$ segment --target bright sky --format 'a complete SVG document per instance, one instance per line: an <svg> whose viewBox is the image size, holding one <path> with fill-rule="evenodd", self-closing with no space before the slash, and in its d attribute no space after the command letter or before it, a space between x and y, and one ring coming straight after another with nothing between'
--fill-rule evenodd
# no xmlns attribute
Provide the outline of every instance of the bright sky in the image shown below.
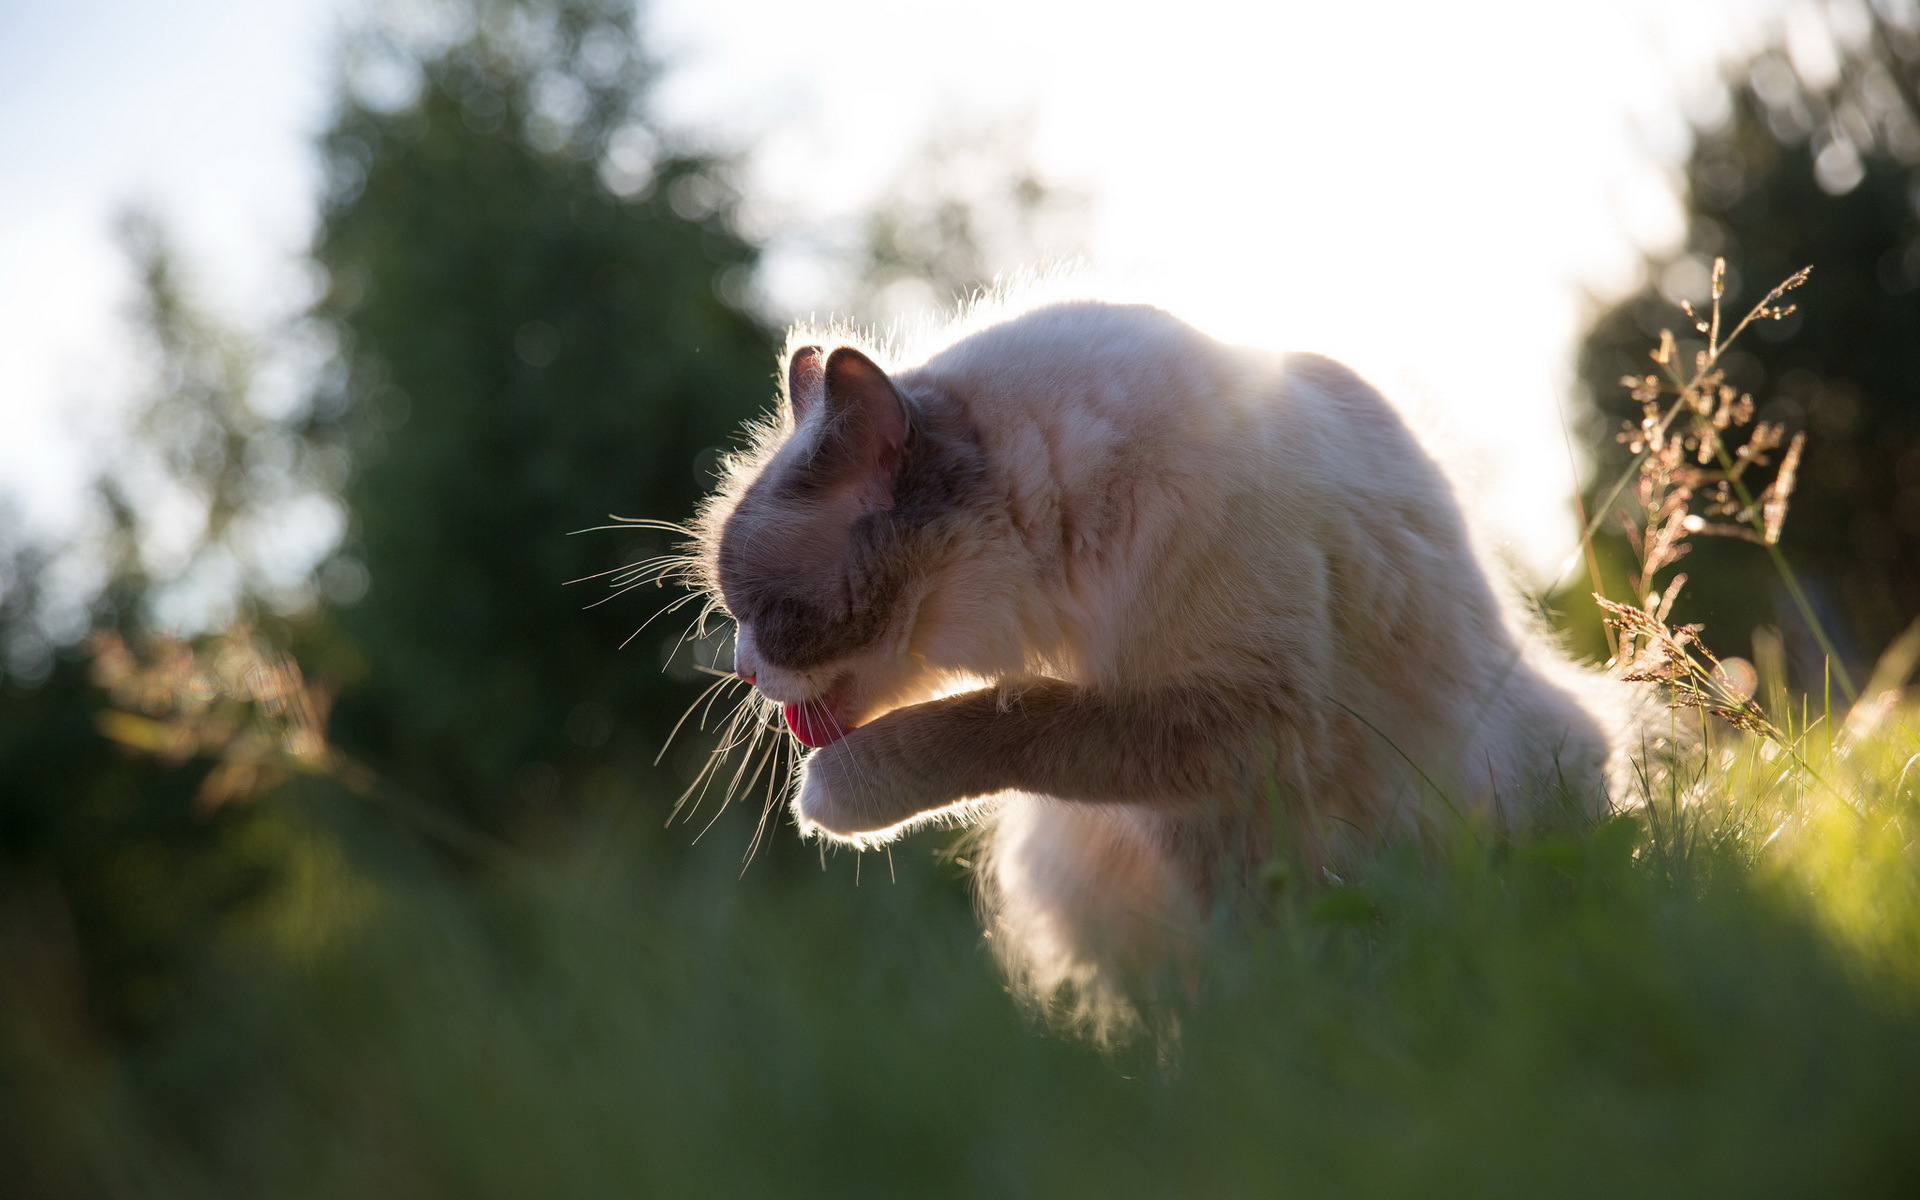
<svg viewBox="0 0 1920 1200"><path fill-rule="evenodd" d="M858 211L935 126L1026 118L1042 173L1091 196L1093 225L1084 250L1101 273L1228 338L1319 350L1345 357L1431 421L1475 475L1494 529L1535 573L1551 572L1571 547L1570 478L1558 407L1588 293L1612 296L1631 286L1638 247L1668 247L1680 230L1670 171L1688 144L1683 112L1708 104L1715 61L1753 45L1776 0L1616 0L1608 5L1514 0L1142 4L1077 0L814 0L803 13L773 0L659 0L647 23L671 70L658 99L664 115L722 145L745 146L756 221L795 234ZM36 528L59 536L79 519L89 451L134 377L120 319L132 285L111 236L113 214L134 200L158 210L223 311L261 324L295 312L312 285L297 264L313 220L313 136L326 122L333 31L360 0L66 0L0 6L0 493L12 494ZM799 276L773 280L779 299L804 310L822 302Z"/></svg>

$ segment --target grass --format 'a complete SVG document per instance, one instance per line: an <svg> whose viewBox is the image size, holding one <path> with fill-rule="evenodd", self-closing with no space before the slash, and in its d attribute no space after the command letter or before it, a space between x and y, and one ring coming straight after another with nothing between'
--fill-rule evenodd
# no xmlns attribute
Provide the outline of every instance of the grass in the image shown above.
<svg viewBox="0 0 1920 1200"><path fill-rule="evenodd" d="M280 839L293 871L203 962L191 998L144 1044L112 1051L57 1027L57 968L10 975L0 1062L35 1105L23 1195L376 1196L1860 1195L1920 1190L1920 1151L1907 1108L1920 1067L1919 714L1895 709L1868 731L1777 715L1798 754L1751 734L1717 734L1695 774L1646 807L1595 825L1437 847L1386 847L1353 864L1340 885L1273 870L1266 893L1216 925L1197 1002L1178 1003L1178 1045L1107 1056L1038 1027L1016 1010L981 943L956 869L923 837L896 851L894 880L876 857L815 870L737 869L750 816L725 820L690 857L658 833L578 844L457 878L325 780L293 783L269 800L257 837Z"/></svg>
<svg viewBox="0 0 1920 1200"><path fill-rule="evenodd" d="M1738 536L1774 550L1798 447L1757 495L1746 477L1785 436L1763 426L1730 450L1752 407L1722 383L1719 271L1691 373L1663 337L1655 375L1629 380L1645 409L1626 483L1639 478L1632 603L1606 603L1620 672L1663 684L1703 731L1690 758L1624 812L1506 835L1457 827L1441 842L1376 846L1321 876L1275 861L1212 922L1194 986L1156 1012L1177 1035L1104 1054L1019 1012L979 935L959 862L926 833L884 858L841 856L802 870L790 843L740 876L756 813L728 811L696 846L630 812L665 813L667 798L629 799L537 853L478 839L407 802L329 747L299 670L241 635L139 664L120 642L100 642L94 670L115 701L102 732L149 755L217 760L195 800L205 810L250 803L246 855L280 864L275 887L223 927L162 1019L138 1039L107 1040L79 1018L86 970L58 911L18 880L0 886L0 1157L9 1196L358 1197L683 1196L1766 1196L1920 1194L1920 1149L1908 1107L1920 1063L1920 711L1899 701L1920 637L1905 638L1849 713L1797 706L1765 662L1758 696L1666 615L1685 577L1670 573L1691 534ZM1731 330L1771 315L1802 273Z"/></svg>

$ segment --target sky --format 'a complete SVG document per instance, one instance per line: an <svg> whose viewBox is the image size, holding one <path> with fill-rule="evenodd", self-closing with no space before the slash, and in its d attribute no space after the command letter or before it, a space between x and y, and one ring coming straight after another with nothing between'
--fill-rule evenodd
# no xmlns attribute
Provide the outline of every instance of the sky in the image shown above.
<svg viewBox="0 0 1920 1200"><path fill-rule="evenodd" d="M644 24L667 69L655 102L661 117L714 148L741 151L751 229L775 241L765 288L780 307L803 313L831 299L796 247L865 209L934 130L1020 124L1042 177L1086 197L1089 225L1075 246L1104 288L1157 303L1234 342L1325 351L1347 359L1400 401L1452 461L1502 550L1537 579L1554 575L1573 547L1572 468L1560 416L1576 337L1593 305L1633 287L1642 251L1671 251L1681 231L1675 171L1688 146L1688 118L1713 119L1717 63L1750 50L1779 18L1775 0L1496 0L1146 4L1060 0L815 0L802 14L773 0L658 0ZM316 286L300 257L312 230L318 170L311 143L328 118L337 33L369 7L367 0L0 0L0 491L38 535L59 539L79 529L95 453L140 380L124 331L132 281L112 235L116 213L142 204L169 225L193 275L218 311L260 330L295 315ZM1796 63L1817 65L1822 47L1805 22L1795 25Z"/></svg>

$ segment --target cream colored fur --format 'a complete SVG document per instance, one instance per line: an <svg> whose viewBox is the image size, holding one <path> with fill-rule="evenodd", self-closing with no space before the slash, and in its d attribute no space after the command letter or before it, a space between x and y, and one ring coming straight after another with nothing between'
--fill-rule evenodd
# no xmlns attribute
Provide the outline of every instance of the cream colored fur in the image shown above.
<svg viewBox="0 0 1920 1200"><path fill-rule="evenodd" d="M808 758L793 803L803 832L870 846L928 819L965 819L979 824L982 899L992 943L1025 995L1109 1030L1128 1021L1124 982L1177 958L1208 907L1269 855L1277 837L1317 862L1341 841L1429 831L1460 818L1510 826L1562 801L1600 809L1635 698L1620 687L1565 662L1518 613L1473 544L1450 486L1386 401L1339 365L1313 356L1280 356L1220 344L1153 308L1073 302L976 322L934 354L882 364L909 401L958 406L985 452L987 498L926 568L884 638L823 670L791 674L757 663L760 689L779 700L804 700L840 677L855 733ZM1208 728L1209 755L1160 774L1150 770L1056 796L1021 787L991 796L945 794L937 774L965 793L971 774L948 764L934 699L963 689L994 686L996 719L1018 723L1026 690L1047 679L1074 685L1068 696L1127 699L1124 722L1091 715L1086 727L1114 745ZM784 417L740 460L709 526L797 433ZM884 750L880 735L915 713L917 751ZM1007 771L1033 773L1043 746L1023 750Z"/></svg>

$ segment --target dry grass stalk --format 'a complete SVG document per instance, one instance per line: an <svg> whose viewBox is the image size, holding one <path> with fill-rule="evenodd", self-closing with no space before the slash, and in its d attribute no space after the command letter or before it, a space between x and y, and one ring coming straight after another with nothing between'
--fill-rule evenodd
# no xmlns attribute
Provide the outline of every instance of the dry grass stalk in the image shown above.
<svg viewBox="0 0 1920 1200"><path fill-rule="evenodd" d="M1783 298L1806 281L1811 268L1803 268L1776 286L1722 337L1725 260L1716 259L1712 273L1710 313L1703 318L1685 301L1681 306L1707 344L1693 353L1689 370L1672 331L1664 329L1651 357L1660 372L1622 378L1643 413L1619 435L1637 457L1634 497L1639 512L1622 517L1638 566L1632 578L1635 602L1625 605L1594 594L1606 622L1619 638L1611 668L1623 678L1664 684L1671 705L1713 713L1737 727L1784 740L1762 710L1699 640L1699 625L1669 626L1668 617L1687 576L1675 573L1663 587L1659 579L1688 553L1693 535L1733 537L1770 547L1778 543L1797 474L1806 434L1787 435L1781 424L1754 420L1754 401L1728 384L1721 358L1737 337L1758 320L1779 320L1795 310ZM1767 467L1784 444L1786 448L1771 481L1754 495L1749 473Z"/></svg>
<svg viewBox="0 0 1920 1200"><path fill-rule="evenodd" d="M98 714L95 722L103 735L128 748L177 765L196 758L215 761L196 794L196 807L207 814L230 802L255 798L300 773L346 778L356 773L327 741L326 728L332 698L325 689L306 680L296 662L265 644L244 626L235 626L203 645L161 635L147 638L138 654L117 631L102 630L93 635L92 679L108 693L112 706Z"/></svg>

